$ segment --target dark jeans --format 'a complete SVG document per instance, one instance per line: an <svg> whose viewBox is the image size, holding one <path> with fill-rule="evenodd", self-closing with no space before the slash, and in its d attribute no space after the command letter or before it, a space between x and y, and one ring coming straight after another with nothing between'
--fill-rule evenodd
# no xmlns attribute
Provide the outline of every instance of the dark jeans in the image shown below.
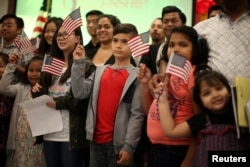
<svg viewBox="0 0 250 167"><path fill-rule="evenodd" d="M173 167L180 167L181 162L184 160L188 147L189 146L172 146L156 144L152 144L150 149L149 152L148 163L148 167L168 167L166 166Z"/></svg>
<svg viewBox="0 0 250 167"><path fill-rule="evenodd" d="M113 144L112 142L107 143L103 144L97 144L93 142L91 142L90 145L90 167L122 167L122 166L117 164L117 161L119 157L118 154L115 154Z"/></svg>
<svg viewBox="0 0 250 167"><path fill-rule="evenodd" d="M86 155L88 150L69 150L69 143L67 142L60 142L48 141L44 141L44 146L45 158L47 167L84 167L84 159L86 158L85 154Z"/></svg>
<svg viewBox="0 0 250 167"><path fill-rule="evenodd" d="M147 162L148 153L151 143L147 135L146 129L147 123L147 118L145 118L142 128L141 137L136 149L134 153L133 159L133 163L132 163L131 167L144 167Z"/></svg>
<svg viewBox="0 0 250 167"><path fill-rule="evenodd" d="M6 163L7 156L6 155L6 150L1 150L0 153L0 167L5 167Z"/></svg>

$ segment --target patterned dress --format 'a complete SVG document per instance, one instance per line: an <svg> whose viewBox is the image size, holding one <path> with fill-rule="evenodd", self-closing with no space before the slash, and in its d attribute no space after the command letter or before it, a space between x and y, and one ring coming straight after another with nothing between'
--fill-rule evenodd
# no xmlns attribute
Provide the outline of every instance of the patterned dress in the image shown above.
<svg viewBox="0 0 250 167"><path fill-rule="evenodd" d="M13 103L14 99L13 98L9 98L2 95L0 95L0 166L3 167L5 166L6 162L6 148L8 133L9 129L10 119Z"/></svg>
<svg viewBox="0 0 250 167"><path fill-rule="evenodd" d="M10 117L12 109L13 103L13 99L11 98L6 97L2 95L0 95L0 150L6 150L6 145L8 133L9 125L10 121Z"/></svg>
<svg viewBox="0 0 250 167"><path fill-rule="evenodd" d="M250 138L248 137L240 139L237 139L236 130L235 125L225 124L212 124L208 116L206 116L206 119L208 123L206 128L202 129L199 133L198 138L198 142L196 150L195 157L193 163L193 167L208 167L208 151L232 151L249 150L250 148Z"/></svg>
<svg viewBox="0 0 250 167"><path fill-rule="evenodd" d="M15 150L10 151L8 156L7 163L7 167L44 167L45 165L44 155L43 148L43 144L40 144L34 145L36 138L32 136L28 121L24 110L20 107L18 112L17 115L17 124L16 139L16 143ZM31 95L32 94L28 93L26 101L27 100L31 99Z"/></svg>

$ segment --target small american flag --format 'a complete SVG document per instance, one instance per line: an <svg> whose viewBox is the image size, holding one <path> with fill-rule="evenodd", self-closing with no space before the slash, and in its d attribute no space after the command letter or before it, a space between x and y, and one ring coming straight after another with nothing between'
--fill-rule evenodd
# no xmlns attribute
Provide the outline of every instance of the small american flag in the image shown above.
<svg viewBox="0 0 250 167"><path fill-rule="evenodd" d="M23 51L28 48L32 46L32 45L29 39L24 31L23 30L21 35L17 35L17 36L14 41L14 43L19 50L22 51Z"/></svg>
<svg viewBox="0 0 250 167"><path fill-rule="evenodd" d="M38 42L38 37L37 37L35 38L34 38L30 40L31 44L31 46L28 46L30 47L24 49L23 52L25 54L33 53L37 50L39 46L37 45L39 45Z"/></svg>
<svg viewBox="0 0 250 167"><path fill-rule="evenodd" d="M148 31L146 32L145 32L135 37L128 41L128 44L134 57L140 56L149 52L149 31Z"/></svg>
<svg viewBox="0 0 250 167"><path fill-rule="evenodd" d="M80 10L80 8L79 8L75 10L70 13L65 19L62 25L67 33L70 34L77 28L81 26L82 26L82 20Z"/></svg>
<svg viewBox="0 0 250 167"><path fill-rule="evenodd" d="M190 62L185 58L184 57L173 53L170 57L166 70L166 73L174 75L179 77L183 79L186 84L188 83L189 76L192 70L192 66Z"/></svg>
<svg viewBox="0 0 250 167"><path fill-rule="evenodd" d="M64 61L58 59L51 56L45 55L44 58L42 69L43 72L47 72L51 74L59 77L60 76L61 76L63 69L64 65L65 65Z"/></svg>
<svg viewBox="0 0 250 167"><path fill-rule="evenodd" d="M21 34L18 34L14 40L15 41L13 41L16 47L18 47L20 44Z"/></svg>

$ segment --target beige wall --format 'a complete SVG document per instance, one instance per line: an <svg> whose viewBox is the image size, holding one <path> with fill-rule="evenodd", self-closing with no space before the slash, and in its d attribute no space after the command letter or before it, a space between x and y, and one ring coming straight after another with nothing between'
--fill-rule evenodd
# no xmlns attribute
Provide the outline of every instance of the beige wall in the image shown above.
<svg viewBox="0 0 250 167"><path fill-rule="evenodd" d="M5 14L7 13L8 9L8 0L0 0L0 18Z"/></svg>

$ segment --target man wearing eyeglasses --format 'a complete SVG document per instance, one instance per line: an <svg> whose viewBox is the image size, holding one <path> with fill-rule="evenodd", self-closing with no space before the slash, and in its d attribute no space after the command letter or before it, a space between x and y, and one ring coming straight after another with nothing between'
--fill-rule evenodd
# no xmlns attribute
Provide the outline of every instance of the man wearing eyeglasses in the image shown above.
<svg viewBox="0 0 250 167"><path fill-rule="evenodd" d="M13 14L7 14L3 16L0 21L2 30L1 29L3 41L3 46L4 47L0 48L0 51L9 55L9 58L13 57L13 56L18 58L17 63L17 65L15 73L16 74L14 79L13 80L12 84L19 82L21 76L25 69L24 67L25 67L33 56L33 54L30 54L24 55L21 53L20 52L16 46L15 47L14 41L17 36L18 35L22 33L22 28L23 30L24 24L23 19Z"/></svg>

